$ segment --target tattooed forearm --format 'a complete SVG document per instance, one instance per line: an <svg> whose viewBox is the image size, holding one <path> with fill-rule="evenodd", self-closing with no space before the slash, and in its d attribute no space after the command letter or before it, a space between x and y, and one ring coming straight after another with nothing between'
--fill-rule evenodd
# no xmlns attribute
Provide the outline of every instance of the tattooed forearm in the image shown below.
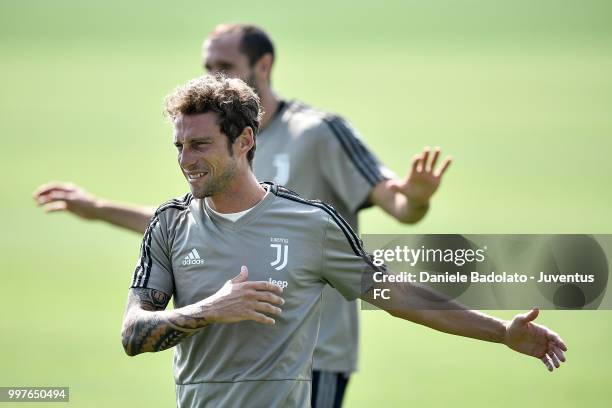
<svg viewBox="0 0 612 408"><path fill-rule="evenodd" d="M178 309L164 311L169 301L169 296L162 292L151 289L134 288L129 291L127 308L123 326L122 341L126 353L131 356L146 352L156 352L171 348L207 324L206 320L197 306L193 305Z"/></svg>

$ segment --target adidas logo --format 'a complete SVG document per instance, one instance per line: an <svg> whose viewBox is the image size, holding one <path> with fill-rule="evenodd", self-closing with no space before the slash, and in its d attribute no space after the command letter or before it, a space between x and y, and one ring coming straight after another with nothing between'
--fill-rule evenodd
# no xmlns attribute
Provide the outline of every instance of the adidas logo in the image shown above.
<svg viewBox="0 0 612 408"><path fill-rule="evenodd" d="M182 262L183 265L200 265L204 263L204 260L200 258L199 254L195 248L191 250L187 256L185 256Z"/></svg>

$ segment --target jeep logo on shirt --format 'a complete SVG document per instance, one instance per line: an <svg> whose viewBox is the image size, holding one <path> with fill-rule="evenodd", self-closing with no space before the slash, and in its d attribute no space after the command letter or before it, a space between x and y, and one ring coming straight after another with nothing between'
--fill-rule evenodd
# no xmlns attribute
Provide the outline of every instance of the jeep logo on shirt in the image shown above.
<svg viewBox="0 0 612 408"><path fill-rule="evenodd" d="M268 281L272 284L278 286L283 289L286 289L288 285L288 283L287 281L279 280L275 280L271 278L269 278Z"/></svg>

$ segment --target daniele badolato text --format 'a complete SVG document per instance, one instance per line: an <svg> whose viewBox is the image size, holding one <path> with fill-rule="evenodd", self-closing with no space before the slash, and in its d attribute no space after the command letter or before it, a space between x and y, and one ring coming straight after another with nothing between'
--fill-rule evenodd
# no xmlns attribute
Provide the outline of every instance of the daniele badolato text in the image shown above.
<svg viewBox="0 0 612 408"><path fill-rule="evenodd" d="M486 247L477 249L448 249L412 248L398 246L394 249L377 249L372 252L373 263L377 266L381 266L385 264L404 264L415 270L414 272L376 272L373 277L375 282L404 283L517 283L535 282L540 283L593 283L595 279L594 274L547 274L543 271L531 273L513 273L504 271L500 272L493 271L489 272L466 271L465 266L480 264L486 262ZM432 272L419 269L426 265L430 266L436 263L448 269L454 265L463 271Z"/></svg>

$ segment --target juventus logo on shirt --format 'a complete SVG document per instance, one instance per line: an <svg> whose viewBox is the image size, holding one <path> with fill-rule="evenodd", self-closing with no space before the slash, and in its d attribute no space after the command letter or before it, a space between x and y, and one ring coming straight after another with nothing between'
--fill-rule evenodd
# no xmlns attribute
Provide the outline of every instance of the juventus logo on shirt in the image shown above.
<svg viewBox="0 0 612 408"><path fill-rule="evenodd" d="M271 238L271 242L270 247L275 249L275 257L274 261L270 262L271 266L280 271L286 267L288 260L288 239L282 238Z"/></svg>

